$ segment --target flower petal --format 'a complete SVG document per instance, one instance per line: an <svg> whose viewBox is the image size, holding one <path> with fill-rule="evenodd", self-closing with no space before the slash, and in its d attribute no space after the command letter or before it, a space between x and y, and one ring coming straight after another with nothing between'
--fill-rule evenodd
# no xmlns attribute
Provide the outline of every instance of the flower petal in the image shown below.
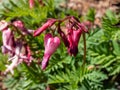
<svg viewBox="0 0 120 90"><path fill-rule="evenodd" d="M79 29L77 30L73 30L73 38L72 36L74 43L78 44L80 37L82 33L83 32Z"/></svg>
<svg viewBox="0 0 120 90"><path fill-rule="evenodd" d="M47 43L45 47L45 54L47 54L51 55L55 52L58 47L60 43L60 39L57 37L53 37L55 38L49 38Z"/></svg>
<svg viewBox="0 0 120 90"><path fill-rule="evenodd" d="M42 68L43 70L47 67L49 59L54 52L55 52L58 47L60 43L60 39L57 37L51 37L53 36L49 33L50 34L46 34L45 37L44 42L45 50L42 63Z"/></svg>
<svg viewBox="0 0 120 90"><path fill-rule="evenodd" d="M42 67L42 71L43 70L47 67L50 56L48 55L44 55L42 62L41 69Z"/></svg>
<svg viewBox="0 0 120 90"><path fill-rule="evenodd" d="M12 51L15 45L13 33L9 28L5 30L4 30L2 34L3 42L3 44L7 49Z"/></svg>
<svg viewBox="0 0 120 90"><path fill-rule="evenodd" d="M49 33L45 35L44 42L44 46L46 46L49 38L52 38L52 35Z"/></svg>

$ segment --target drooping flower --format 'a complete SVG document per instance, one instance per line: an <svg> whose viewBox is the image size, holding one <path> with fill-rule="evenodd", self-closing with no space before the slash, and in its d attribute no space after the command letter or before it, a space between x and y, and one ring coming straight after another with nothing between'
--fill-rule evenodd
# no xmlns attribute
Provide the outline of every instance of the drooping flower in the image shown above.
<svg viewBox="0 0 120 90"><path fill-rule="evenodd" d="M16 55L20 58L18 59L23 59L21 60L25 62L29 65L30 64L32 59L30 47L26 44L23 44L25 43L21 40L19 40L17 41L16 42L15 55Z"/></svg>
<svg viewBox="0 0 120 90"><path fill-rule="evenodd" d="M69 42L65 33L61 30L60 23L58 23L58 32L60 35L66 47L69 47Z"/></svg>
<svg viewBox="0 0 120 90"><path fill-rule="evenodd" d="M78 52L78 44L80 37L82 33L82 31L80 30L72 30L74 29L70 30L70 31L67 36L69 43L70 43L68 49L69 54L72 55L76 56Z"/></svg>
<svg viewBox="0 0 120 90"><path fill-rule="evenodd" d="M55 52L58 47L60 43L60 39L58 37L54 37L49 33L50 34L46 34L44 40L45 51L44 54L42 62L42 68L43 70L47 67L49 59L54 52Z"/></svg>
<svg viewBox="0 0 120 90"><path fill-rule="evenodd" d="M20 63L25 62L26 62L29 66L32 60L32 58L29 47L27 45L23 44L23 42L18 40L17 42L16 40L15 54L15 55L9 58L9 61L13 62L9 65L5 65L7 66L6 72L5 70L5 74L9 72L11 72L13 75L14 71L14 67L15 69Z"/></svg>
<svg viewBox="0 0 120 90"><path fill-rule="evenodd" d="M29 46L27 45L25 45L25 52L26 50L25 54L27 58L28 59L24 59L24 63L25 61L29 66L30 64L31 63L33 59L31 51Z"/></svg>
<svg viewBox="0 0 120 90"><path fill-rule="evenodd" d="M81 23L73 17L72 16L69 20L69 21L66 25L66 29L62 30L61 31L60 23L58 23L58 32L60 35L64 43L68 50L68 52L71 56L72 55L76 56L78 52L78 44L80 37L83 32L88 32L88 31L84 24Z"/></svg>
<svg viewBox="0 0 120 90"><path fill-rule="evenodd" d="M13 25L19 29L20 31L21 29L21 33L24 35L33 35L31 34L35 31L33 30L27 29L24 24L21 20L16 20L18 21L14 21L13 24Z"/></svg>
<svg viewBox="0 0 120 90"><path fill-rule="evenodd" d="M14 72L14 68L16 68L22 61L23 63L23 58L27 59L26 58L28 57L23 56L21 52L22 48L22 43L18 42L16 42L15 53L15 55L9 58L9 61L13 62L9 65L5 65L7 66L7 68L4 73L7 74L5 73L11 72L12 75Z"/></svg>
<svg viewBox="0 0 120 90"><path fill-rule="evenodd" d="M6 65L7 67L6 72L5 70L5 74L9 72L13 73L12 74L14 73L13 69L19 65L20 63L25 62L29 65L31 63L32 59L31 52L29 47L26 43L25 45L23 40L19 38L20 39L15 40L13 31L9 28L9 23L5 21L1 21L0 24L0 31L2 31L2 37L3 41L2 52L4 54L8 54L9 57L8 61L11 61L11 64L10 65Z"/></svg>
<svg viewBox="0 0 120 90"><path fill-rule="evenodd" d="M3 43L2 50L3 54L10 53L12 55L14 53L13 49L14 51L15 45L14 36L12 30L8 27L8 23L5 21L1 21L0 24L0 30L2 31L2 35Z"/></svg>
<svg viewBox="0 0 120 90"><path fill-rule="evenodd" d="M34 36L38 36L39 35L45 30L53 25L56 21L56 19L50 19L44 24L43 25L43 26L34 31L33 37Z"/></svg>

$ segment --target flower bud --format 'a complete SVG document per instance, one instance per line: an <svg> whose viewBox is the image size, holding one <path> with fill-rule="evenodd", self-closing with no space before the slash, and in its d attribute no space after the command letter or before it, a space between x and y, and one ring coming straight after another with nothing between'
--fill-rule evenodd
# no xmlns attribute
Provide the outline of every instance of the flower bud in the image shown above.
<svg viewBox="0 0 120 90"><path fill-rule="evenodd" d="M39 35L45 30L53 25L56 21L55 19L50 19L44 24L43 25L43 26L34 31L34 35L32 36L38 36Z"/></svg>

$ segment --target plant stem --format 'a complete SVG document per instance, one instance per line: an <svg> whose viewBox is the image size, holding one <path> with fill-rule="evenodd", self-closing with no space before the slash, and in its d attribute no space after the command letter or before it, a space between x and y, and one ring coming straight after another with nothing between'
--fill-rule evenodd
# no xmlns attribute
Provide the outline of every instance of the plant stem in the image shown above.
<svg viewBox="0 0 120 90"><path fill-rule="evenodd" d="M83 38L84 46L84 50L83 63L83 67L85 65L86 61L86 39L84 31L83 33Z"/></svg>

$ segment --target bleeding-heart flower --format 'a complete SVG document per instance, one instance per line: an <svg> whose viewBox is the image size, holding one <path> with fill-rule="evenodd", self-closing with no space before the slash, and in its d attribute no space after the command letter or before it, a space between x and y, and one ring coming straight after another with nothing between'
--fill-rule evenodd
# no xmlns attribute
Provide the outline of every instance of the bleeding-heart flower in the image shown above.
<svg viewBox="0 0 120 90"><path fill-rule="evenodd" d="M7 67L6 71L5 69L5 74L9 72L11 72L13 75L14 71L14 67L15 69L20 63L25 62L26 62L29 66L31 62L33 58L32 59L31 53L29 48L30 47L24 44L23 43L23 42L18 40L17 42L16 40L16 46L14 52L15 50L15 55L11 57L10 57L8 61L9 61L13 62L9 65L6 65Z"/></svg>
<svg viewBox="0 0 120 90"><path fill-rule="evenodd" d="M43 70L47 67L50 56L55 52L58 47L60 43L60 39L58 37L54 37L49 33L50 34L46 34L44 40L45 51L44 54L42 64L42 68Z"/></svg>
<svg viewBox="0 0 120 90"><path fill-rule="evenodd" d="M18 64L22 63L23 61L27 63L29 65L31 63L32 59L31 52L29 46L27 44L23 44L26 43L21 39L20 38L16 40L15 41L14 36L13 29L12 31L9 27L10 24L7 22L2 20L1 22L0 20L0 31L2 31L2 37L3 41L2 52L4 54L8 54L9 58L8 61L9 61L13 62L9 65L5 65L7 66L6 72L5 70L5 73L10 72L13 74L14 73L13 69L18 66ZM17 23L20 21L18 21L14 23L18 28L24 28L24 25L20 23Z"/></svg>
<svg viewBox="0 0 120 90"><path fill-rule="evenodd" d="M68 50L69 54L72 55L76 56L78 52L78 44L80 37L82 33L82 31L80 29L76 30L72 30L74 29L70 30L67 36L67 38L69 43Z"/></svg>
<svg viewBox="0 0 120 90"><path fill-rule="evenodd" d="M60 35L64 43L68 50L68 52L71 56L72 55L76 56L78 52L78 44L80 37L83 32L88 32L88 31L85 26L86 25L82 24L77 20L73 17L69 18L69 21L66 25L66 29L62 30L61 31L60 23L62 22L58 23L58 32Z"/></svg>
<svg viewBox="0 0 120 90"><path fill-rule="evenodd" d="M13 51L15 47L15 44L13 32L8 26L8 23L5 21L1 21L0 24L0 29L2 32L2 36L3 42L2 51L4 54L9 53L13 54Z"/></svg>
<svg viewBox="0 0 120 90"><path fill-rule="evenodd" d="M39 35L45 30L53 25L56 21L56 19L50 19L44 24L43 25L43 26L34 31L34 35L32 36L38 36Z"/></svg>

